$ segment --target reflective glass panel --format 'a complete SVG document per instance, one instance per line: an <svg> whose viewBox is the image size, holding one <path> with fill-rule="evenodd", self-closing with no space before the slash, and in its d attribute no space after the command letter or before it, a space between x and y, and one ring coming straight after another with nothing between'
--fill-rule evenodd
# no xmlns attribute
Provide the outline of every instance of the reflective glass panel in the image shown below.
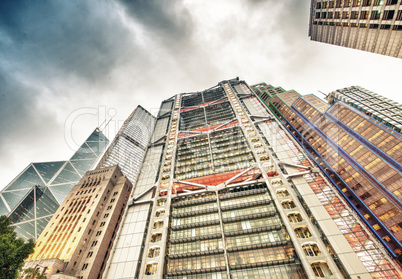
<svg viewBox="0 0 402 279"><path fill-rule="evenodd" d="M66 161L60 161L58 162L53 162L39 163L35 163L33 164L34 166L41 176L46 183L50 180L65 162Z"/></svg>
<svg viewBox="0 0 402 279"><path fill-rule="evenodd" d="M58 209L59 205L59 204L48 188L44 187L42 187L36 189L36 217L38 218L54 214L54 212Z"/></svg>
<svg viewBox="0 0 402 279"><path fill-rule="evenodd" d="M71 160L70 162L80 174L82 176L90 169L92 165L95 161L94 159L90 159L88 160Z"/></svg>
<svg viewBox="0 0 402 279"><path fill-rule="evenodd" d="M77 183L78 182L72 182L74 183L70 183L54 186L49 186L49 188L59 203L62 203L65 198L70 191Z"/></svg>
<svg viewBox="0 0 402 279"><path fill-rule="evenodd" d="M63 170L62 170L56 178L52 183L52 185L64 183L68 183L74 181L79 181L81 177L74 169L71 165L70 163L67 163Z"/></svg>
<svg viewBox="0 0 402 279"><path fill-rule="evenodd" d="M20 175L19 175L17 179L6 188L5 191L9 190L13 190L30 188L35 185L39 185L43 184L43 183L39 176L32 166L29 167L29 168Z"/></svg>

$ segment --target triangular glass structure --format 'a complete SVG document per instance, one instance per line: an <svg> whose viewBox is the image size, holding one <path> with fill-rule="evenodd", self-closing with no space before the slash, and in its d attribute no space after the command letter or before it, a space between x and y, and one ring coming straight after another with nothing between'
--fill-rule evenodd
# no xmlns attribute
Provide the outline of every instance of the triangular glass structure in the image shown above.
<svg viewBox="0 0 402 279"><path fill-rule="evenodd" d="M70 162L74 167L80 174L82 176L84 175L86 171L88 171L93 164L94 164L95 160L94 159L90 159L88 160L71 160Z"/></svg>
<svg viewBox="0 0 402 279"><path fill-rule="evenodd" d="M13 210L14 207L17 206L18 202L19 204L25 196L31 189L22 189L24 190L16 191L11 191L3 192L2 194L4 198L8 204L10 209Z"/></svg>
<svg viewBox="0 0 402 279"><path fill-rule="evenodd" d="M55 186L49 186L49 188L52 193L59 203L61 204L67 195L70 191L77 183L66 183L68 184L64 184Z"/></svg>
<svg viewBox="0 0 402 279"><path fill-rule="evenodd" d="M35 194L34 191L35 186L29 193L12 212L9 217L10 217L11 224L15 224L21 222L23 222L36 219L35 218L34 198Z"/></svg>
<svg viewBox="0 0 402 279"><path fill-rule="evenodd" d="M59 207L59 203L58 202L50 190L46 187L37 187L36 190L36 218L39 218L54 214L58 208Z"/></svg>
<svg viewBox="0 0 402 279"><path fill-rule="evenodd" d="M9 212L5 204L1 198L0 196L0 215L7 215Z"/></svg>
<svg viewBox="0 0 402 279"><path fill-rule="evenodd" d="M97 156L99 156L107 145L109 143L105 141L87 141L86 143Z"/></svg>
<svg viewBox="0 0 402 279"><path fill-rule="evenodd" d="M26 239L31 239L29 238L36 239L37 235L36 236L35 229L35 220L27 222L16 224L18 225L13 226L18 236L18 237L22 237Z"/></svg>
<svg viewBox="0 0 402 279"><path fill-rule="evenodd" d="M66 183L74 181L78 182L79 181L81 177L75 170L70 163L67 163L63 169L59 174L53 181L51 184L52 185Z"/></svg>
<svg viewBox="0 0 402 279"><path fill-rule="evenodd" d="M104 141L108 142L108 140L104 134L100 131L98 130L100 129L95 129L93 133L90 135L86 141L94 141L98 142L100 141Z"/></svg>
<svg viewBox="0 0 402 279"><path fill-rule="evenodd" d="M50 180L55 174L63 165L66 162L64 161L58 161L56 162L34 163L33 164L33 165L36 169L42 178L47 184Z"/></svg>
<svg viewBox="0 0 402 279"><path fill-rule="evenodd" d="M93 153L91 149L85 142L72 157L71 160L82 159L94 159L97 157L94 152Z"/></svg>
<svg viewBox="0 0 402 279"><path fill-rule="evenodd" d="M27 189L31 188L35 185L39 185L44 183L43 182L40 178L38 174L31 165L21 174L20 174L18 178L13 182L6 187L4 191L14 190L23 189Z"/></svg>

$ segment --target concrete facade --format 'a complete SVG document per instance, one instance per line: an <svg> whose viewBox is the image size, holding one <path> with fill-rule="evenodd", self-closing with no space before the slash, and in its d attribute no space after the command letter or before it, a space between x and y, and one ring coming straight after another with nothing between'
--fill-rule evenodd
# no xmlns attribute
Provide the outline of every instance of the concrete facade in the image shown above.
<svg viewBox="0 0 402 279"><path fill-rule="evenodd" d="M44 267L48 263L47 270L48 278L62 274L79 278L97 278L101 276L107 259L109 255L108 253L113 241L132 188L132 184L122 173L118 166L88 171L76 186L72 189L51 220L38 240L33 254L29 257L24 269L38 262ZM64 262L64 268L55 267L53 263L58 263Z"/></svg>

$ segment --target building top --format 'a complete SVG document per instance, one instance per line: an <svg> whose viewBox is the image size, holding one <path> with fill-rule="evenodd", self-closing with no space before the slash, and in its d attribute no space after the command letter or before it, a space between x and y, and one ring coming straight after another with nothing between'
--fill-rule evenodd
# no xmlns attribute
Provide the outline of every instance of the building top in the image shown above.
<svg viewBox="0 0 402 279"><path fill-rule="evenodd" d="M332 104L337 101L342 101L352 106L361 111L390 128L399 133L402 133L402 105L397 102L358 86L351 86L331 92L327 98L329 103Z"/></svg>
<svg viewBox="0 0 402 279"><path fill-rule="evenodd" d="M114 166L118 164L124 174L133 184L137 176L141 163L152 134L156 118L141 106L137 106L136 108L125 121L107 150L99 162L97 168Z"/></svg>

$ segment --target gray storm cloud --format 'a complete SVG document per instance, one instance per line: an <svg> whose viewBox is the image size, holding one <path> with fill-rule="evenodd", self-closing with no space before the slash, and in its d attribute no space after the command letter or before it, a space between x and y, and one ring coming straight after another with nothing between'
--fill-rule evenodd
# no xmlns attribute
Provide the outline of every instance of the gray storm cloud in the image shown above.
<svg viewBox="0 0 402 279"><path fill-rule="evenodd" d="M397 59L309 41L308 32L309 1L291 0L246 1L218 0L211 1L181 0L59 1L16 1L2 0L0 4L0 160L0 189L32 161L62 160L70 157L73 152L64 141L65 121L72 112L82 107L98 108L99 104L117 110L116 123L125 119L134 108L139 104L152 111L157 110L161 101L177 93L201 90L211 87L221 80L238 76L251 84L263 81L288 89L294 89L304 94L329 91L352 85L360 85L381 94L396 92L394 100L401 102L398 81L402 64ZM77 141L84 140L98 123L97 116L83 116L75 121L72 131ZM374 72L373 68L387 70Z"/></svg>

